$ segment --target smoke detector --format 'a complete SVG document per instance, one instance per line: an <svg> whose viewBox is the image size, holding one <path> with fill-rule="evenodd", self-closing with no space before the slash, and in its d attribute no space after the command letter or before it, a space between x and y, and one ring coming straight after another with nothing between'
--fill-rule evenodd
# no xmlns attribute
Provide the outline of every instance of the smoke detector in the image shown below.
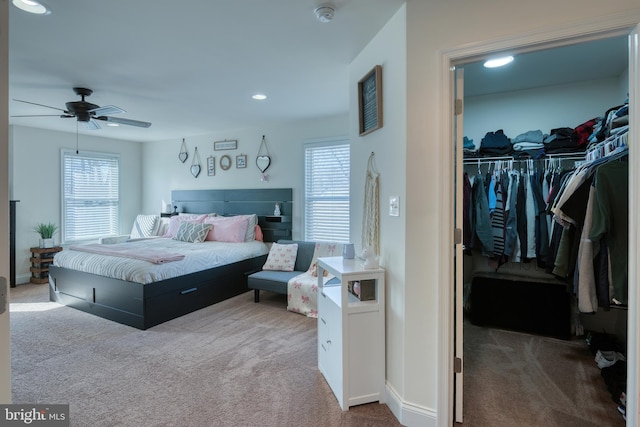
<svg viewBox="0 0 640 427"><path fill-rule="evenodd" d="M323 5L316 8L314 12L318 20L323 23L330 22L334 18L335 10L334 5Z"/></svg>

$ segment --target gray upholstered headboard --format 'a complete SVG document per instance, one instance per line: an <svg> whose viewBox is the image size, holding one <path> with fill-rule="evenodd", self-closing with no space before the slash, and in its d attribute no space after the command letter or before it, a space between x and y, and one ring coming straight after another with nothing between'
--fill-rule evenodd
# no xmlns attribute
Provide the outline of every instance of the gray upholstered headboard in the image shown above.
<svg viewBox="0 0 640 427"><path fill-rule="evenodd" d="M256 214L266 242L273 242L279 239L291 239L292 233L292 188L282 188L280 189L230 189L224 190L220 189L200 190L171 190L172 205L177 207L178 212L185 213L214 213L224 216L229 216L245 214ZM279 204L281 216L274 216L275 203Z"/></svg>

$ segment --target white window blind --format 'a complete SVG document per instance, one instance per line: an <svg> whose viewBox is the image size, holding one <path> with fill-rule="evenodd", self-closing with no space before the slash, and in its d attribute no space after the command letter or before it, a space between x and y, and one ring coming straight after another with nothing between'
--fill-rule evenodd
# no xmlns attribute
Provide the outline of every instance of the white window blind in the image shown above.
<svg viewBox="0 0 640 427"><path fill-rule="evenodd" d="M85 152L78 154L74 151L63 150L62 155L62 196L63 218L62 237L64 242L69 242L93 239L107 235L114 235L118 233L119 198L119 156L110 154L90 153Z"/></svg>
<svg viewBox="0 0 640 427"><path fill-rule="evenodd" d="M345 243L350 241L350 202L349 193L350 171L350 147L348 141L340 140L341 141L305 144L305 199L304 236L305 240L318 241L332 241Z"/></svg>

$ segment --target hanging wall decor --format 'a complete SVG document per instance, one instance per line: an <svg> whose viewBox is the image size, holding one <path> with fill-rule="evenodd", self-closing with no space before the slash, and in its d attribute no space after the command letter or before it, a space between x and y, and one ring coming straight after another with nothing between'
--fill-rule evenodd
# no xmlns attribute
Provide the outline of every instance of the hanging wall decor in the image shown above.
<svg viewBox="0 0 640 427"><path fill-rule="evenodd" d="M197 147L195 147L193 159L192 164L190 170L192 175L196 178L197 178L201 171L200 159Z"/></svg>
<svg viewBox="0 0 640 427"><path fill-rule="evenodd" d="M358 83L359 126L359 134L362 136L381 128L383 124L382 85L382 66L376 65L373 69L362 78Z"/></svg>
<svg viewBox="0 0 640 427"><path fill-rule="evenodd" d="M213 156L209 156L207 159L207 170L208 176L215 176L215 157Z"/></svg>
<svg viewBox="0 0 640 427"><path fill-rule="evenodd" d="M214 141L214 149L215 151L222 150L233 150L237 149L238 140L228 140L226 139L222 141Z"/></svg>
<svg viewBox="0 0 640 427"><path fill-rule="evenodd" d="M182 140L181 148L179 154L179 158L182 163L186 162L186 161L188 157L188 153L184 137Z"/></svg>
<svg viewBox="0 0 640 427"><path fill-rule="evenodd" d="M365 179L363 220L362 225L362 248L370 251L375 255L379 255L379 232L380 228L379 199L379 173L375 165L375 155L372 151L368 161Z"/></svg>
<svg viewBox="0 0 640 427"><path fill-rule="evenodd" d="M243 154L236 156L236 168L246 168L247 155Z"/></svg>
<svg viewBox="0 0 640 427"><path fill-rule="evenodd" d="M256 160L256 164L261 173L261 177L260 180L264 182L268 181L268 176L265 172L269 167L271 163L271 159L266 142L265 135L263 135L259 150L257 156Z"/></svg>
<svg viewBox="0 0 640 427"><path fill-rule="evenodd" d="M232 163L231 158L229 155L222 155L220 159L220 167L221 169L226 171L227 170L231 167Z"/></svg>

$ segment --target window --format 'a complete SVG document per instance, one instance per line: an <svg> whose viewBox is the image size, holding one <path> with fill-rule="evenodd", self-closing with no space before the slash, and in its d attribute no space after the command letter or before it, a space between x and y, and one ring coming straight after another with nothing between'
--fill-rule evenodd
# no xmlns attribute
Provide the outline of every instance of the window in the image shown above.
<svg viewBox="0 0 640 427"><path fill-rule="evenodd" d="M304 148L305 154L305 200L304 223L304 240L319 241L330 241L346 243L350 241L350 200L349 196L350 174L350 148L348 140L335 140L331 141L306 143Z"/></svg>
<svg viewBox="0 0 640 427"><path fill-rule="evenodd" d="M111 154L91 153L85 152L78 154L71 150L62 150L62 215L63 219L62 234L63 242L70 242L93 239L107 235L114 235L118 233L119 195L119 156Z"/></svg>

